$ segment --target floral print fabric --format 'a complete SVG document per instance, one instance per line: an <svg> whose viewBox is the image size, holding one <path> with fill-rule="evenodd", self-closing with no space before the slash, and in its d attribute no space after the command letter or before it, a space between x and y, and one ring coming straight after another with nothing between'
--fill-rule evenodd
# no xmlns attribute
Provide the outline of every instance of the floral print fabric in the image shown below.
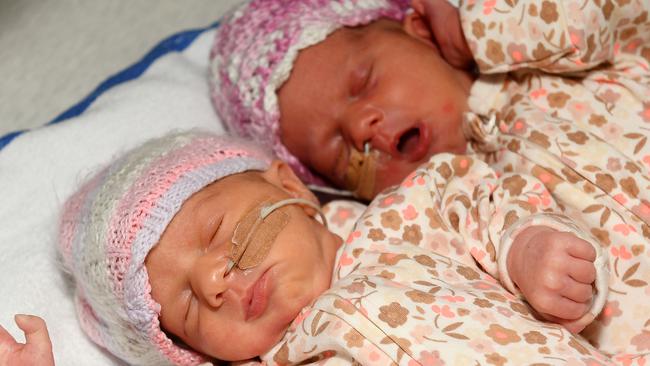
<svg viewBox="0 0 650 366"><path fill-rule="evenodd" d="M356 201L348 200L332 200L323 206L323 212L327 221L327 225L329 230L344 239L348 237L349 233L353 230L355 223L365 210L367 206Z"/></svg>
<svg viewBox="0 0 650 366"><path fill-rule="evenodd" d="M516 173L531 174L543 182L564 213L587 230L610 256L609 292L604 310L582 335L601 351L626 363L638 355L650 352L650 309L642 299L649 299L650 251L647 244L650 237L650 147L647 143L650 127L650 3L646 0L542 0L538 1L469 1L460 8L463 20L463 29L483 74L473 87L469 102L472 112L466 115L466 130L473 132L471 151L484 160L498 173Z"/></svg>
<svg viewBox="0 0 650 366"><path fill-rule="evenodd" d="M401 185L378 196L361 217L338 254L332 287L301 313L280 343L262 358L268 364L316 363L321 364L395 364L410 365L475 364L515 365L532 363L547 364L611 364L610 360L581 337L574 336L560 326L536 320L527 304L506 290L497 279L499 275L496 260L503 233L522 217L553 212L547 216L557 226L568 220L542 183L534 177L517 174L496 175L486 163L467 156L440 154L409 176Z"/></svg>
<svg viewBox="0 0 650 366"><path fill-rule="evenodd" d="M650 351L650 285L650 251L647 244L650 234L650 148L647 143L650 113L650 2L643 0L543 0L465 1L460 6L464 32L483 75L474 85L465 122L472 139L469 156L438 155L393 190L380 195L364 213L339 254L332 288L301 313L281 342L261 359L270 364L313 363L317 364L486 365L606 365L645 365ZM546 214L556 224L571 223L609 255L610 281L608 299L602 312L580 336L574 336L559 326L537 320L526 303L504 289L497 261L503 232L519 218L534 214Z"/></svg>

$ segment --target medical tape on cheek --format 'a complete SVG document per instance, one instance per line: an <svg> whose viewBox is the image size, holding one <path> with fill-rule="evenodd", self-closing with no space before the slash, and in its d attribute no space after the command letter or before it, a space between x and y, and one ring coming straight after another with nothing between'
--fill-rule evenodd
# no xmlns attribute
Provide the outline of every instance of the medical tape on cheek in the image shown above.
<svg viewBox="0 0 650 366"><path fill-rule="evenodd" d="M314 208L320 216L326 228L327 226L327 221L320 207L312 202L299 198L280 200L276 203L262 202L247 212L237 224L231 240L232 244L229 267L227 269L226 274L230 272L235 266L243 270L257 266L265 259L277 237L291 219L287 213L277 210L281 207L292 204L303 204Z"/></svg>
<svg viewBox="0 0 650 366"><path fill-rule="evenodd" d="M363 153L353 148L349 158L349 163L345 178L346 188L353 192L356 197L368 200L372 199L375 187L376 172L378 155L377 150L371 150L370 146L367 142Z"/></svg>
<svg viewBox="0 0 650 366"><path fill-rule="evenodd" d="M248 211L238 223L232 236L231 265L228 269L228 273L234 265L243 270L251 268L260 264L268 254L273 243L278 235L289 221L289 215L284 212L276 210L263 217L262 210L270 204L269 202L263 202Z"/></svg>

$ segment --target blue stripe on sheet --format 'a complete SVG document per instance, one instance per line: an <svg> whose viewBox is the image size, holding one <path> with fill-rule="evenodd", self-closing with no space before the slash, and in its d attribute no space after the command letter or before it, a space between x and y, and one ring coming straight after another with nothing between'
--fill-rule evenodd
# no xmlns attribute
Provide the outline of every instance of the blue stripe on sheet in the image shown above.
<svg viewBox="0 0 650 366"><path fill-rule="evenodd" d="M184 31L173 35L165 39L159 43L139 61L105 80L98 87L82 100L68 109L46 124L47 125L55 124L80 115L102 94L111 88L121 83L129 81L139 77L148 69L148 67L160 57L172 52L182 52L202 33L218 26L218 21L206 27ZM0 151L16 137L31 130L21 130L8 133L0 138Z"/></svg>

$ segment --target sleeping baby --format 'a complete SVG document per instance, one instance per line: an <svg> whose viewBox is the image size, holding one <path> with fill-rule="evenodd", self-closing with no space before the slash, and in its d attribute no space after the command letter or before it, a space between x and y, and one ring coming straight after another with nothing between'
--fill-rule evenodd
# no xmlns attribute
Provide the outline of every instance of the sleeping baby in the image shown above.
<svg viewBox="0 0 650 366"><path fill-rule="evenodd" d="M330 231L314 196L286 165L255 145L229 137L195 131L172 134L149 142L125 154L84 184L66 203L62 218L59 247L64 265L74 279L76 306L82 328L94 342L132 365L197 365L205 362L255 360L277 365L335 362L350 364L466 364L481 363L610 364L614 358L595 347L622 343L621 339L600 339L597 346L570 332L578 332L599 314L607 297L607 260L599 242L568 217L537 178L515 174L497 175L487 164L464 155L439 154L413 172L402 183L383 192L369 206L345 241ZM22 347L3 336L4 360L15 360L38 348L33 344ZM610 314L605 320L612 329L629 324ZM628 298L629 302L645 303L645 297ZM628 273L627 280L639 280L640 274ZM538 320L554 317L560 324ZM620 357L636 357L640 354L621 353ZM616 268L620 259L614 256L611 265ZM646 259L638 271L647 271Z"/></svg>
<svg viewBox="0 0 650 366"><path fill-rule="evenodd" d="M597 0L463 1L457 9L443 0L251 0L222 21L212 51L213 98L217 111L232 133L247 136L270 147L307 182L334 185L368 199L409 175L415 168L441 152L464 154L487 163L497 176L514 173L536 177L556 203L612 256L609 300L596 321L580 334L609 354L648 352L650 307L626 299L646 297L650 293L647 243L650 239L650 145L648 139L650 112L650 0L608 1ZM495 250L488 246L473 253L486 271L493 273ZM611 328L614 321L628 325Z"/></svg>

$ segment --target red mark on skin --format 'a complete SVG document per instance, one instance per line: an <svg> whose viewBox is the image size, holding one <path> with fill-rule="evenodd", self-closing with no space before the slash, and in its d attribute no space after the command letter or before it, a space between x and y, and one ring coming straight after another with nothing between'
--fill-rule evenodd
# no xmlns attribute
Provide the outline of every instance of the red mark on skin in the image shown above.
<svg viewBox="0 0 650 366"><path fill-rule="evenodd" d="M455 107L452 101L446 101L443 105L442 107L442 111L447 114L451 114L455 112Z"/></svg>

